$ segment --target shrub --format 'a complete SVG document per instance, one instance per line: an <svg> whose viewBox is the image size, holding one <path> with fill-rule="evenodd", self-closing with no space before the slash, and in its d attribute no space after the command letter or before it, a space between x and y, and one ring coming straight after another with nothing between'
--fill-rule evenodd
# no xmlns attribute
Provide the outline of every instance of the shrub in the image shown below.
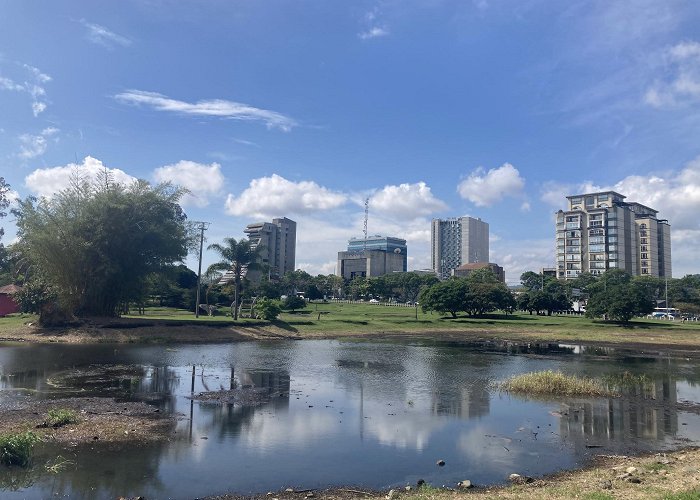
<svg viewBox="0 0 700 500"><path fill-rule="evenodd" d="M255 305L255 310L257 314L261 317L266 320L271 321L275 320L281 311L277 301L266 298L262 298L257 301Z"/></svg>
<svg viewBox="0 0 700 500"><path fill-rule="evenodd" d="M28 465L31 461L31 456L33 447L37 442L42 441L40 437L30 431L22 433L0 435L0 463L7 465L16 465L24 467Z"/></svg>

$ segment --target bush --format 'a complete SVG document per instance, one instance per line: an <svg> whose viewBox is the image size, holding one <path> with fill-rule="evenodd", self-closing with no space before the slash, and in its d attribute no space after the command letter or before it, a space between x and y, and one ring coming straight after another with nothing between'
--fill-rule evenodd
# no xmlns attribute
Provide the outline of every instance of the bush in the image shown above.
<svg viewBox="0 0 700 500"><path fill-rule="evenodd" d="M78 418L74 410L66 409L53 409L48 411L48 417L45 422L46 426L56 427L60 427L69 424L78 422Z"/></svg>
<svg viewBox="0 0 700 500"><path fill-rule="evenodd" d="M284 301L282 305L282 309L294 311L297 309L304 309L307 305L306 301L304 298L293 295L289 295Z"/></svg>
<svg viewBox="0 0 700 500"><path fill-rule="evenodd" d="M261 317L266 320L271 321L275 320L281 311L281 309L277 301L272 300L267 298L262 298L257 301L255 305L255 310L257 314Z"/></svg>
<svg viewBox="0 0 700 500"><path fill-rule="evenodd" d="M22 433L0 435L0 463L7 465L16 465L26 467L31 461L31 456L33 447L36 443L41 441L40 437L30 431Z"/></svg>

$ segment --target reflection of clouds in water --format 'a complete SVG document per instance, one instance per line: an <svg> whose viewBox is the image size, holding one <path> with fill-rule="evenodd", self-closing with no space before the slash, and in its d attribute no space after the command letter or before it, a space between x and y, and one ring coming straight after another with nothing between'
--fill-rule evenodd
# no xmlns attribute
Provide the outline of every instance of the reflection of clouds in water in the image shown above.
<svg viewBox="0 0 700 500"><path fill-rule="evenodd" d="M421 451L428 445L431 435L438 431L447 424L447 420L436 418L429 414L420 413L420 415L403 417L395 416L373 416L371 420L366 420L364 429L366 433L374 436L380 444L392 446L403 449L412 448Z"/></svg>
<svg viewBox="0 0 700 500"><path fill-rule="evenodd" d="M307 444L316 441L322 441L338 423L338 417L334 414L314 412L310 409L308 414L301 414L301 412L294 412L284 419L284 426L280 420L261 413L256 413L247 425L246 430L241 436L241 440L254 449L262 451L274 451L274 446Z"/></svg>
<svg viewBox="0 0 700 500"><path fill-rule="evenodd" d="M521 443L515 443L510 439L503 436L496 436L492 434L493 430L481 425L477 425L460 433L457 439L457 448L473 463L488 463L492 466L497 465L512 469L517 465L522 466L523 462L529 454L524 449Z"/></svg>

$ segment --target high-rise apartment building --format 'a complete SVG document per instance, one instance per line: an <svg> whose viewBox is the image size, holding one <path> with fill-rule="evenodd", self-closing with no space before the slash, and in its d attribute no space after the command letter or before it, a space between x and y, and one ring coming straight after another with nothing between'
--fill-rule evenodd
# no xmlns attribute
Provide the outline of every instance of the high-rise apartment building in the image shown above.
<svg viewBox="0 0 700 500"><path fill-rule="evenodd" d="M285 217L274 219L270 222L262 222L250 224L244 230L253 248L261 246L261 263L268 268L269 275L282 277L286 272L295 270L296 226L296 222Z"/></svg>
<svg viewBox="0 0 700 500"><path fill-rule="evenodd" d="M479 218L465 217L445 219L433 219L431 229L431 246L432 268L440 279L446 279L451 277L452 271L463 264L480 262L489 263L489 225Z"/></svg>
<svg viewBox="0 0 700 500"><path fill-rule="evenodd" d="M572 279L584 271L598 276L608 269L620 268L632 275L647 275L659 277L672 277L671 257L670 226L667 220L657 218L658 211L636 202L625 202L625 196L613 191L568 196L568 210L556 212L556 221L557 278Z"/></svg>

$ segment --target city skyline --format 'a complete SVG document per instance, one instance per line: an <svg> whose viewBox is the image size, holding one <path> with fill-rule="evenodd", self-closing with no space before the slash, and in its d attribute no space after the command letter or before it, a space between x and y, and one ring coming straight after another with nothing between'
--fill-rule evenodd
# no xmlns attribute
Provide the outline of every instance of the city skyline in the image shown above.
<svg viewBox="0 0 700 500"><path fill-rule="evenodd" d="M127 1L111 4L74 0L58 3L4 2L0 28L0 173L10 184L16 197L49 196L68 184L72 165L79 164L90 177L107 167L118 182L141 178L154 182L171 181L190 190L182 202L189 219L212 222L206 234L209 244L227 237L243 238L246 223L284 215L298 222L296 266L313 274L333 274L337 253L351 237L363 233L364 199L370 198L368 234L388 234L408 240L408 270L431 268L430 220L467 215L490 222L490 260L504 266L509 284L518 282L521 272L556 265L553 224L557 210L566 208L567 193L615 191L658 211L672 224L673 277L700 272L695 259L700 241L700 112L700 12L692 1L614 3L599 1L552 3L533 1L511 4L495 0L451 1L270 2ZM4 245L15 238L11 217L6 217ZM217 258L205 251L204 267ZM185 262L195 270L195 256Z"/></svg>

